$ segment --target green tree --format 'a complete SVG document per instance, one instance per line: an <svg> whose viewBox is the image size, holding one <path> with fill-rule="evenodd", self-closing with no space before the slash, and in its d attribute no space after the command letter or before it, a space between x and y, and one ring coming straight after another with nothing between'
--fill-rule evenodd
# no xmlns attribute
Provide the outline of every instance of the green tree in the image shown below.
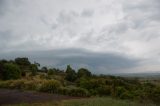
<svg viewBox="0 0 160 106"><path fill-rule="evenodd" d="M15 59L15 63L19 66L22 72L22 76L25 76L26 74L26 70L27 72L30 68L31 63L30 62L28 58L25 57L21 58L19 57Z"/></svg>
<svg viewBox="0 0 160 106"><path fill-rule="evenodd" d="M77 75L79 78L82 77L90 77L91 76L91 72L87 69L83 68L80 68L78 71Z"/></svg>
<svg viewBox="0 0 160 106"><path fill-rule="evenodd" d="M37 74L38 68L36 64L31 64L30 69L33 77L34 76Z"/></svg>
<svg viewBox="0 0 160 106"><path fill-rule="evenodd" d="M67 65L66 73L70 73L72 70L73 72L73 70L70 65Z"/></svg>
<svg viewBox="0 0 160 106"><path fill-rule="evenodd" d="M32 63L30 63L28 58L24 57L22 58L17 58L15 59L15 63L21 66L28 66Z"/></svg>
<svg viewBox="0 0 160 106"><path fill-rule="evenodd" d="M21 72L19 67L15 64L10 63L6 63L5 65L4 63L4 67L3 78L4 80L17 79L21 77Z"/></svg>
<svg viewBox="0 0 160 106"><path fill-rule="evenodd" d="M66 75L65 79L69 81L74 82L76 80L77 76L75 70L72 69L70 65L67 65L66 74Z"/></svg>

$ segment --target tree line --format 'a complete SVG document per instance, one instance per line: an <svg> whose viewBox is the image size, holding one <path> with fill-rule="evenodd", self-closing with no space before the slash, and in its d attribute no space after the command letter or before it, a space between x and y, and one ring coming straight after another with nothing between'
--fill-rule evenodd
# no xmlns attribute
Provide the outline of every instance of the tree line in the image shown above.
<svg viewBox="0 0 160 106"><path fill-rule="evenodd" d="M149 102L160 103L160 80L158 80L158 82L159 83L146 80L142 81L136 78L127 78L115 76L105 75L98 75L92 74L89 70L85 68L81 68L76 71L69 65L66 66L68 67L64 70L58 69L59 68L54 68L40 67L40 64L36 62L32 63L30 62L28 58L25 57L21 58L20 57L13 60L0 60L0 88L18 89L25 90L34 90L42 92L55 93L73 96L110 96L114 98L126 99L133 100L137 100L141 102Z"/></svg>
<svg viewBox="0 0 160 106"><path fill-rule="evenodd" d="M78 69L78 70L77 74L76 71L73 69L72 69L70 65L67 65L67 66L66 70L62 70L54 68L50 68L44 67L40 68L40 64L36 62L32 63L30 62L28 58L24 57L22 58L17 58L14 60L0 60L0 79L7 80L14 79L18 79L22 77L25 77L26 75L26 73L30 72L30 75L34 76L37 75L38 72L45 73L49 74L47 75L59 74L57 73L61 74L59 73L63 74L67 74L66 75L65 79L69 81L74 81L78 78L83 77L89 77L91 76L91 72L87 69L86 68L82 68Z"/></svg>

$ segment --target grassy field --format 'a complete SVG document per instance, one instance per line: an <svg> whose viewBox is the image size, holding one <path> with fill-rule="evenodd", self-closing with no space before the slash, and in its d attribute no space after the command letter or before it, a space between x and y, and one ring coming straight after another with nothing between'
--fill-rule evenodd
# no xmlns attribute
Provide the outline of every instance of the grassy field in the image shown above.
<svg viewBox="0 0 160 106"><path fill-rule="evenodd" d="M61 102L54 102L42 103L26 104L10 105L7 106L157 106L159 105L149 104L148 103L144 104L139 103L123 100L119 100L108 98L99 98L101 97L97 98L83 99L68 100L65 100Z"/></svg>

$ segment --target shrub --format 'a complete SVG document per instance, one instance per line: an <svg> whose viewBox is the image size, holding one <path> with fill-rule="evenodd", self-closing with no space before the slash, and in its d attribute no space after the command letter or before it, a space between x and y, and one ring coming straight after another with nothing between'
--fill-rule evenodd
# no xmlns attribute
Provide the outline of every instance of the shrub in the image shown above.
<svg viewBox="0 0 160 106"><path fill-rule="evenodd" d="M25 85L24 88L26 90L37 90L39 83L33 80L28 80L30 81L25 81L24 84Z"/></svg>
<svg viewBox="0 0 160 106"><path fill-rule="evenodd" d="M68 94L69 88L65 87L61 87L58 89L58 93L65 95L68 95L69 93Z"/></svg>
<svg viewBox="0 0 160 106"><path fill-rule="evenodd" d="M105 85L98 87L96 90L98 94L98 95L103 96L103 95L107 95L107 96L111 94L111 87L106 85Z"/></svg>
<svg viewBox="0 0 160 106"><path fill-rule="evenodd" d="M156 87L153 91L152 95L150 95L153 102L158 103L160 104L160 87Z"/></svg>
<svg viewBox="0 0 160 106"><path fill-rule="evenodd" d="M21 73L20 69L17 65L10 63L6 63L4 66L3 78L4 80L17 79L21 77Z"/></svg>
<svg viewBox="0 0 160 106"><path fill-rule="evenodd" d="M13 81L12 80L8 80L6 81L0 81L0 88L10 88L10 86Z"/></svg>
<svg viewBox="0 0 160 106"><path fill-rule="evenodd" d="M116 91L116 96L119 97L126 92L126 89L124 87L118 86L117 88L116 86L116 90L115 93Z"/></svg>
<svg viewBox="0 0 160 106"><path fill-rule="evenodd" d="M37 74L38 69L37 65L33 64L30 65L31 75L34 76Z"/></svg>
<svg viewBox="0 0 160 106"><path fill-rule="evenodd" d="M88 91L82 88L78 88L74 87L76 88L72 88L68 91L70 91L69 94L69 95L74 96L88 96L89 95Z"/></svg>
<svg viewBox="0 0 160 106"><path fill-rule="evenodd" d="M61 87L61 83L59 81L55 80L46 80L40 85L39 90L39 91L53 93L57 93L58 89Z"/></svg>
<svg viewBox="0 0 160 106"><path fill-rule="evenodd" d="M13 89L24 89L25 86L24 81L25 80L16 80L12 81L12 83L10 83L9 87Z"/></svg>
<svg viewBox="0 0 160 106"><path fill-rule="evenodd" d="M37 90L37 88L38 88L42 81L43 80L24 80L20 79L18 80L14 80L0 81L0 88L9 88L14 89L29 90Z"/></svg>
<svg viewBox="0 0 160 106"><path fill-rule="evenodd" d="M77 87L61 87L59 90L60 95L61 94L73 96L79 96L86 97L90 95L88 91L85 89Z"/></svg>
<svg viewBox="0 0 160 106"><path fill-rule="evenodd" d="M81 78L79 81L78 87L79 86L82 88L84 88L90 91L91 93L91 94L95 95L99 94L97 93L102 91L99 90L103 90L101 89L105 90L105 80L101 79L89 79ZM107 87L106 89L108 89Z"/></svg>
<svg viewBox="0 0 160 106"><path fill-rule="evenodd" d="M120 94L119 98L124 99L133 99L134 97L133 93L128 91L121 93L121 96Z"/></svg>
<svg viewBox="0 0 160 106"><path fill-rule="evenodd" d="M53 75L54 75L54 70L50 69L47 73L48 76Z"/></svg>

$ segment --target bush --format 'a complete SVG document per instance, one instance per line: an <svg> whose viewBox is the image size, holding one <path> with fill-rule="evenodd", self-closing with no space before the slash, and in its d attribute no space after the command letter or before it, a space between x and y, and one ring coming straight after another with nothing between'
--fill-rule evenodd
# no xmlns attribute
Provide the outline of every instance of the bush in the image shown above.
<svg viewBox="0 0 160 106"><path fill-rule="evenodd" d="M37 90L39 83L35 82L37 81L32 80L30 81L25 81L24 84L25 85L24 88L26 90Z"/></svg>
<svg viewBox="0 0 160 106"><path fill-rule="evenodd" d="M21 73L20 69L17 65L10 63L6 63L4 66L3 78L4 80L17 79L21 77Z"/></svg>
<svg viewBox="0 0 160 106"><path fill-rule="evenodd" d="M120 96L119 94L119 98L122 99L131 99L131 101L134 97L133 93L128 91L124 92L122 92Z"/></svg>
<svg viewBox="0 0 160 106"><path fill-rule="evenodd" d="M77 87L61 87L59 90L60 95L61 94L73 96L79 96L86 97L90 95L88 91L85 89Z"/></svg>
<svg viewBox="0 0 160 106"><path fill-rule="evenodd" d="M29 90L37 90L39 86L42 82L42 80L24 80L20 79L18 80L14 80L0 81L0 88L9 88L14 89Z"/></svg>
<svg viewBox="0 0 160 106"><path fill-rule="evenodd" d="M47 73L48 76L54 75L54 70L52 70L50 69Z"/></svg>
<svg viewBox="0 0 160 106"><path fill-rule="evenodd" d="M152 95L150 95L153 102L158 103L160 104L160 87L156 87L153 91Z"/></svg>
<svg viewBox="0 0 160 106"><path fill-rule="evenodd" d="M119 97L126 92L126 89L124 87L118 86L117 88L116 86L115 92L117 97Z"/></svg>
<svg viewBox="0 0 160 106"><path fill-rule="evenodd" d="M82 88L86 89L93 95L106 95L104 94L109 95L110 93L110 86L109 88L106 84L105 86L105 80L103 79L91 79L81 78L78 85L79 86Z"/></svg>
<svg viewBox="0 0 160 106"><path fill-rule="evenodd" d="M31 75L34 76L37 74L38 69L37 65L33 64L30 65Z"/></svg>
<svg viewBox="0 0 160 106"><path fill-rule="evenodd" d="M104 85L102 86L97 88L96 90L98 94L98 95L103 96L103 95L107 95L107 96L111 94L111 87L106 85Z"/></svg>
<svg viewBox="0 0 160 106"><path fill-rule="evenodd" d="M9 87L13 89L24 89L25 86L24 81L25 80L16 80L12 82Z"/></svg>
<svg viewBox="0 0 160 106"><path fill-rule="evenodd" d="M58 89L61 87L61 83L59 81L55 80L46 80L40 85L39 90L39 91L53 93L57 93Z"/></svg>
<svg viewBox="0 0 160 106"><path fill-rule="evenodd" d="M13 81L11 80L7 80L9 81L0 81L0 88L10 88L10 86Z"/></svg>

